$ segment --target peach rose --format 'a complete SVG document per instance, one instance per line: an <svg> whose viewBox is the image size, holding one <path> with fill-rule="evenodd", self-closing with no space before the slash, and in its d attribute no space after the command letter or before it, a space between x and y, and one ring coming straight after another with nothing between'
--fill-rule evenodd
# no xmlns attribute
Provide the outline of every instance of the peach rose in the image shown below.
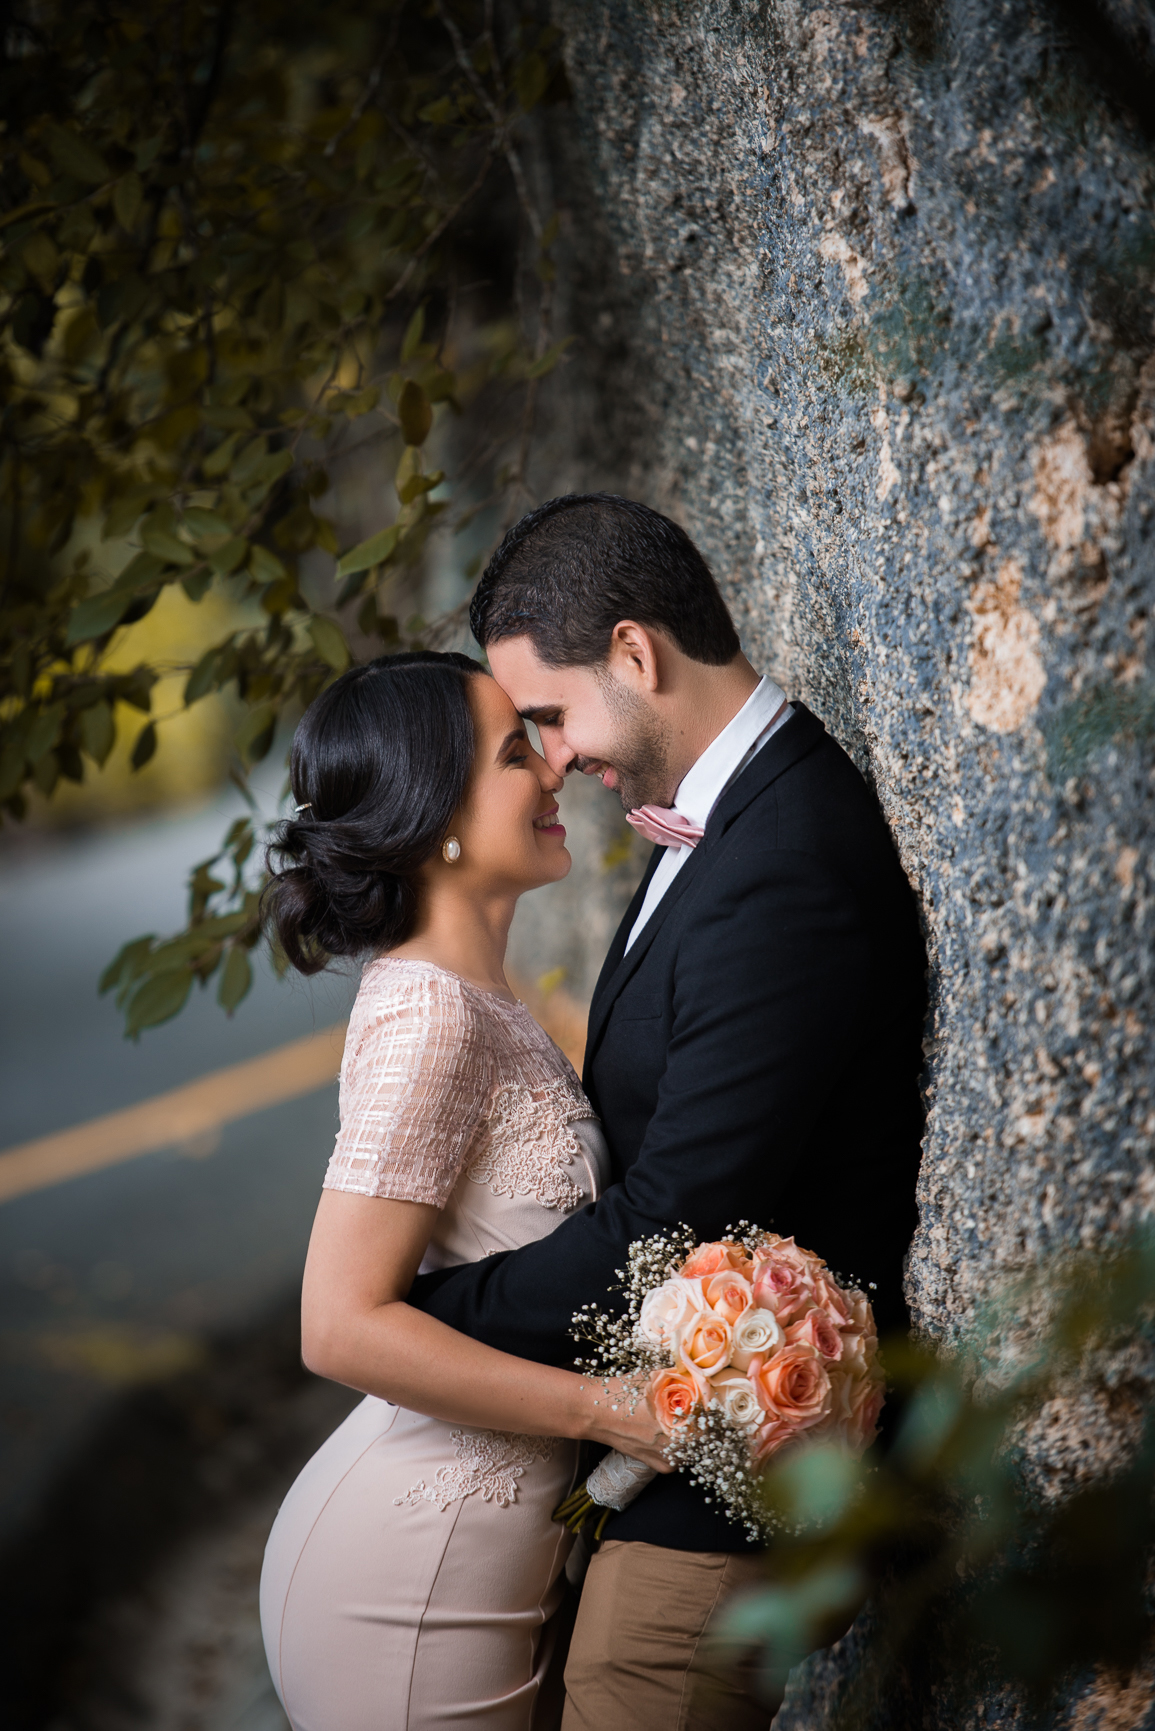
<svg viewBox="0 0 1155 1731"><path fill-rule="evenodd" d="M681 1368L660 1370L652 1377L648 1391L648 1400L657 1423L666 1434L670 1435L704 1404L702 1383L691 1371Z"/></svg>
<svg viewBox="0 0 1155 1731"><path fill-rule="evenodd" d="M732 1368L722 1371L710 1380L714 1400L721 1406L728 1421L742 1429L749 1429L753 1426L761 1426L766 1416L758 1399L757 1392L749 1379Z"/></svg>
<svg viewBox="0 0 1155 1731"><path fill-rule="evenodd" d="M862 1335L876 1335L876 1327L869 1299L866 1294L856 1288L844 1294L849 1312L848 1325Z"/></svg>
<svg viewBox="0 0 1155 1731"><path fill-rule="evenodd" d="M693 1251L680 1271L681 1276L688 1278L711 1276L724 1270L733 1270L749 1277L752 1267L751 1258L743 1246L723 1241L717 1241L701 1245Z"/></svg>
<svg viewBox="0 0 1155 1731"><path fill-rule="evenodd" d="M705 1294L708 1305L732 1325L752 1306L752 1289L750 1281L743 1275L727 1268L705 1282Z"/></svg>
<svg viewBox="0 0 1155 1731"><path fill-rule="evenodd" d="M784 1238L772 1233L755 1254L756 1259L769 1257L795 1267L802 1273L812 1278L826 1268L825 1261L815 1253L799 1247L793 1237Z"/></svg>
<svg viewBox="0 0 1155 1731"><path fill-rule="evenodd" d="M791 1261L779 1260L777 1253L757 1263L753 1285L753 1301L756 1306L773 1311L784 1325L794 1320L813 1303L813 1285L804 1271Z"/></svg>
<svg viewBox="0 0 1155 1731"><path fill-rule="evenodd" d="M850 1372L856 1375L865 1375L869 1365L868 1344L864 1336L850 1329L839 1330L842 1339L843 1349L840 1362ZM871 1342L869 1347L874 1348L877 1343Z"/></svg>
<svg viewBox="0 0 1155 1731"><path fill-rule="evenodd" d="M814 1281L815 1301L826 1311L836 1326L841 1327L852 1325L853 1317L847 1294L826 1276L821 1275Z"/></svg>
<svg viewBox="0 0 1155 1731"><path fill-rule="evenodd" d="M733 1326L732 1336L731 1365L740 1372L746 1373L755 1355L767 1355L782 1344L783 1332L778 1320L770 1310L750 1307Z"/></svg>
<svg viewBox="0 0 1155 1731"><path fill-rule="evenodd" d="M671 1346L675 1356L681 1362L707 1376L728 1366L732 1340L732 1330L726 1318L710 1310L705 1310L691 1317L671 1335Z"/></svg>
<svg viewBox="0 0 1155 1731"><path fill-rule="evenodd" d="M766 1420L753 1434L751 1441L751 1450L755 1465L762 1465L778 1449L796 1437L798 1433L796 1427L781 1419L772 1418Z"/></svg>
<svg viewBox="0 0 1155 1731"><path fill-rule="evenodd" d="M803 1343L814 1348L824 1360L835 1362L841 1359L844 1351L844 1337L825 1311L816 1307L812 1309L800 1320L786 1330L787 1344Z"/></svg>
<svg viewBox="0 0 1155 1731"><path fill-rule="evenodd" d="M848 1423L850 1444L857 1451L864 1450L874 1439L877 1434L878 1421L885 1401L885 1390L882 1383L872 1378L857 1379L851 1391Z"/></svg>
<svg viewBox="0 0 1155 1731"><path fill-rule="evenodd" d="M644 1338L656 1347L668 1347L675 1331L681 1327L693 1316L707 1308L703 1281L674 1277L646 1295L641 1308L637 1329Z"/></svg>
<svg viewBox="0 0 1155 1731"><path fill-rule="evenodd" d="M803 1344L788 1345L764 1360L751 1362L748 1373L769 1416L780 1418L797 1430L806 1429L820 1422L830 1412L833 1396L830 1376L820 1355L814 1347Z"/></svg>

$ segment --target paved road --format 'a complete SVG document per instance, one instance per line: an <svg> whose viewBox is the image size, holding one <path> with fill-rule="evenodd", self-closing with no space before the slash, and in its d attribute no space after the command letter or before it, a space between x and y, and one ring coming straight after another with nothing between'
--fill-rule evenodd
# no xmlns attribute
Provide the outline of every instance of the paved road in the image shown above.
<svg viewBox="0 0 1155 1731"><path fill-rule="evenodd" d="M194 1362L205 1337L248 1327L286 1301L298 1283L308 1231L336 1123L335 1087L254 1113L184 1148L152 1153L14 1199L0 1206L0 1544L32 1513L49 1483L124 1386ZM175 1022L144 1034L139 1046L123 1040L115 1006L95 993L98 973L125 937L181 925L186 867L214 850L233 811L228 795L197 812L54 845L0 862L0 1150L118 1110L343 1020L354 993L348 978L282 984L263 971L231 1022L216 1006L210 986Z"/></svg>

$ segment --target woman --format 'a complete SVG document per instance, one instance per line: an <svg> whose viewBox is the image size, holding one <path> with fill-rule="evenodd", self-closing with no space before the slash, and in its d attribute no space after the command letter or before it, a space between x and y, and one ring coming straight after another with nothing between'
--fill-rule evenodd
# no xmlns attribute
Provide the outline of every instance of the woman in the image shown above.
<svg viewBox="0 0 1155 1731"><path fill-rule="evenodd" d="M552 1713L540 1696L570 1537L550 1516L575 1481L579 1438L609 1444L663 1468L660 1432L647 1408L607 1401L600 1384L497 1352L408 1307L404 1300L416 1271L480 1258L543 1237L605 1184L606 1149L572 1067L511 993L502 971L507 933L519 894L563 877L571 865L554 795L562 782L533 748L511 703L478 664L461 655L421 653L385 658L345 673L312 704L296 732L290 768L297 813L276 844L283 862L268 891L272 920L286 956L302 973L316 972L328 956L369 955L347 1035L341 1080L341 1124L310 1242L303 1292L303 1357L312 1371L364 1391L367 1397L314 1456L289 1492L269 1538L261 1586L262 1622L271 1672L294 1731L417 1731L448 1724L537 1731Z"/></svg>

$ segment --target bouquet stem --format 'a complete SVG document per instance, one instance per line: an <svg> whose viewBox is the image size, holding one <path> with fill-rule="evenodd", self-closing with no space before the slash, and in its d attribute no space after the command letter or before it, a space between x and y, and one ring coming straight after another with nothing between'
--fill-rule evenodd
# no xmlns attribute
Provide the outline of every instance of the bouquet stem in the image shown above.
<svg viewBox="0 0 1155 1731"><path fill-rule="evenodd" d="M552 1519L562 1524L576 1536L596 1510L600 1512L593 1534L595 1540L599 1540L610 1515L614 1511L595 1502L588 1490L588 1482L584 1482L555 1509Z"/></svg>

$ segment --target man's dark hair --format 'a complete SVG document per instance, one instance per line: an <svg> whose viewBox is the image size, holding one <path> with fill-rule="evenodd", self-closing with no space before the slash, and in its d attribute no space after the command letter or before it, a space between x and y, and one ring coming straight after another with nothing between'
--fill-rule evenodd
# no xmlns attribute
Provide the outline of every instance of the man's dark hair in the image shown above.
<svg viewBox="0 0 1155 1731"><path fill-rule="evenodd" d="M506 535L481 578L469 612L474 636L483 647L510 636L529 636L540 659L550 666L595 666L607 660L613 628L625 618L666 633L686 656L703 663L722 666L739 654L739 640L715 579L693 542L677 524L643 504L607 493L559 496L524 516Z"/></svg>

